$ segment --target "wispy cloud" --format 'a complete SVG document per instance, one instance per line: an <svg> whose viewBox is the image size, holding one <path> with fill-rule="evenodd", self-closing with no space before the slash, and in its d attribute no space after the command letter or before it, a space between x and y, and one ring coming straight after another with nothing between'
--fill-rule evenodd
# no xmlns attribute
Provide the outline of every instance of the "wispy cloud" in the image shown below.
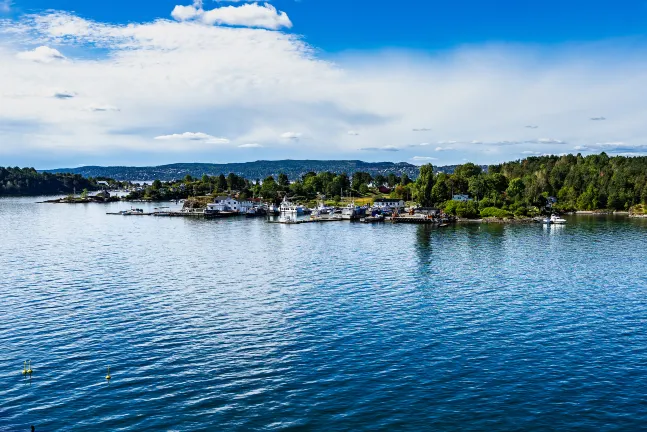
<svg viewBox="0 0 647 432"><path fill-rule="evenodd" d="M539 127L536 125L526 125L525 128L536 129Z"/></svg>
<svg viewBox="0 0 647 432"><path fill-rule="evenodd" d="M591 152L603 152L617 154L647 154L647 145L641 144L637 145L633 145L622 142L602 142L599 143L575 146L573 149L576 151Z"/></svg>
<svg viewBox="0 0 647 432"><path fill-rule="evenodd" d="M59 99L70 99L75 97L77 95L73 92L67 91L61 90L63 91L56 91L53 93L53 97Z"/></svg>
<svg viewBox="0 0 647 432"><path fill-rule="evenodd" d="M352 130L351 130L346 133L349 135L354 136L358 136L359 134L359 132Z"/></svg>
<svg viewBox="0 0 647 432"><path fill-rule="evenodd" d="M93 112L102 112L115 111L119 111L121 110L117 107L111 105L93 104L92 104L88 106L87 105L86 110Z"/></svg>
<svg viewBox="0 0 647 432"><path fill-rule="evenodd" d="M606 118L601 116L599 117L591 117L590 120L595 121L602 121L606 120Z"/></svg>
<svg viewBox="0 0 647 432"><path fill-rule="evenodd" d="M264 147L260 144L256 143L246 143L248 144L244 144L237 146L240 148L260 148Z"/></svg>
<svg viewBox="0 0 647 432"><path fill-rule="evenodd" d="M9 0L1 0L0 3L0 13L7 13L11 11L12 2Z"/></svg>
<svg viewBox="0 0 647 432"><path fill-rule="evenodd" d="M414 132L420 132L431 131L431 128L415 128L411 130Z"/></svg>
<svg viewBox="0 0 647 432"><path fill-rule="evenodd" d="M365 151L380 151L395 152L400 150L398 147L394 146L385 146L381 147L368 147L360 148L360 150Z"/></svg>
<svg viewBox="0 0 647 432"><path fill-rule="evenodd" d="M186 132L179 134L174 134L158 136L153 139L160 140L180 140L195 141L199 141L203 142L207 144L226 144L230 142L229 139L225 138L216 137L211 135L200 132Z"/></svg>
<svg viewBox="0 0 647 432"><path fill-rule="evenodd" d="M280 137L284 139L288 139L295 140L299 139L302 135L302 133L298 132L289 131L289 132L282 133Z"/></svg>

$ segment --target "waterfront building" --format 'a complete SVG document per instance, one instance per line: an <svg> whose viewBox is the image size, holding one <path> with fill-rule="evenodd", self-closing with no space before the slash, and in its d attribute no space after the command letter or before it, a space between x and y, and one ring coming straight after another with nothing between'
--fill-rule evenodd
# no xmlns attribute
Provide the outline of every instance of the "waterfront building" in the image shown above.
<svg viewBox="0 0 647 432"><path fill-rule="evenodd" d="M387 208L391 208L402 209L405 207L405 203L403 199L387 198L379 198L374 200L374 206L382 209Z"/></svg>

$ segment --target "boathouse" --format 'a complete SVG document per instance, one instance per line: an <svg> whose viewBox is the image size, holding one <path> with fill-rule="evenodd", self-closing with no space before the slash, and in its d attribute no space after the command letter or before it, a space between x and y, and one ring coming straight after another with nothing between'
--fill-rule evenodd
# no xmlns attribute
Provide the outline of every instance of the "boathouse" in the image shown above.
<svg viewBox="0 0 647 432"><path fill-rule="evenodd" d="M405 207L405 203L403 199L387 198L379 198L374 200L374 206L380 208L394 208L401 209Z"/></svg>

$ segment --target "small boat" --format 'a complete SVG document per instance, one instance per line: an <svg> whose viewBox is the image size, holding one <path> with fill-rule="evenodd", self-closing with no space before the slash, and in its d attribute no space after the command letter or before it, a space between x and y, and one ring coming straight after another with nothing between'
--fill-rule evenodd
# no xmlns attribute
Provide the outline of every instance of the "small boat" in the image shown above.
<svg viewBox="0 0 647 432"><path fill-rule="evenodd" d="M545 218L543 221L544 224L565 224L566 222L566 220L554 214L549 218Z"/></svg>
<svg viewBox="0 0 647 432"><path fill-rule="evenodd" d="M267 210L266 210L268 215L279 215L280 213L280 208L274 204L270 204L267 206Z"/></svg>
<svg viewBox="0 0 647 432"><path fill-rule="evenodd" d="M144 210L139 208L132 208L129 210L124 210L120 212L119 213L123 215L142 215L144 214Z"/></svg>
<svg viewBox="0 0 647 432"><path fill-rule="evenodd" d="M249 217L253 217L264 216L268 213L264 207L251 207L253 208L249 208L245 213L245 216L249 218Z"/></svg>

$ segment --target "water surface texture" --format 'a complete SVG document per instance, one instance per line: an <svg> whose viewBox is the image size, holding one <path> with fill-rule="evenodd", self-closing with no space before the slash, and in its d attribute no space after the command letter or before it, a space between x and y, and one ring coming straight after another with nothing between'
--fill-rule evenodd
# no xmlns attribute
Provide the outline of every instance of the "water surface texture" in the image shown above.
<svg viewBox="0 0 647 432"><path fill-rule="evenodd" d="M435 228L411 225L369 225L345 222L288 226L247 219L199 220L176 218L106 216L105 212L129 208L126 204L95 205L35 204L34 198L0 199L0 431L27 431L32 423L38 431L71 431L356 430L640 430L647 424L647 222L619 217L571 217L565 227L476 225ZM32 380L22 377L23 361L32 359ZM107 365L111 365L111 384L105 381Z"/></svg>

